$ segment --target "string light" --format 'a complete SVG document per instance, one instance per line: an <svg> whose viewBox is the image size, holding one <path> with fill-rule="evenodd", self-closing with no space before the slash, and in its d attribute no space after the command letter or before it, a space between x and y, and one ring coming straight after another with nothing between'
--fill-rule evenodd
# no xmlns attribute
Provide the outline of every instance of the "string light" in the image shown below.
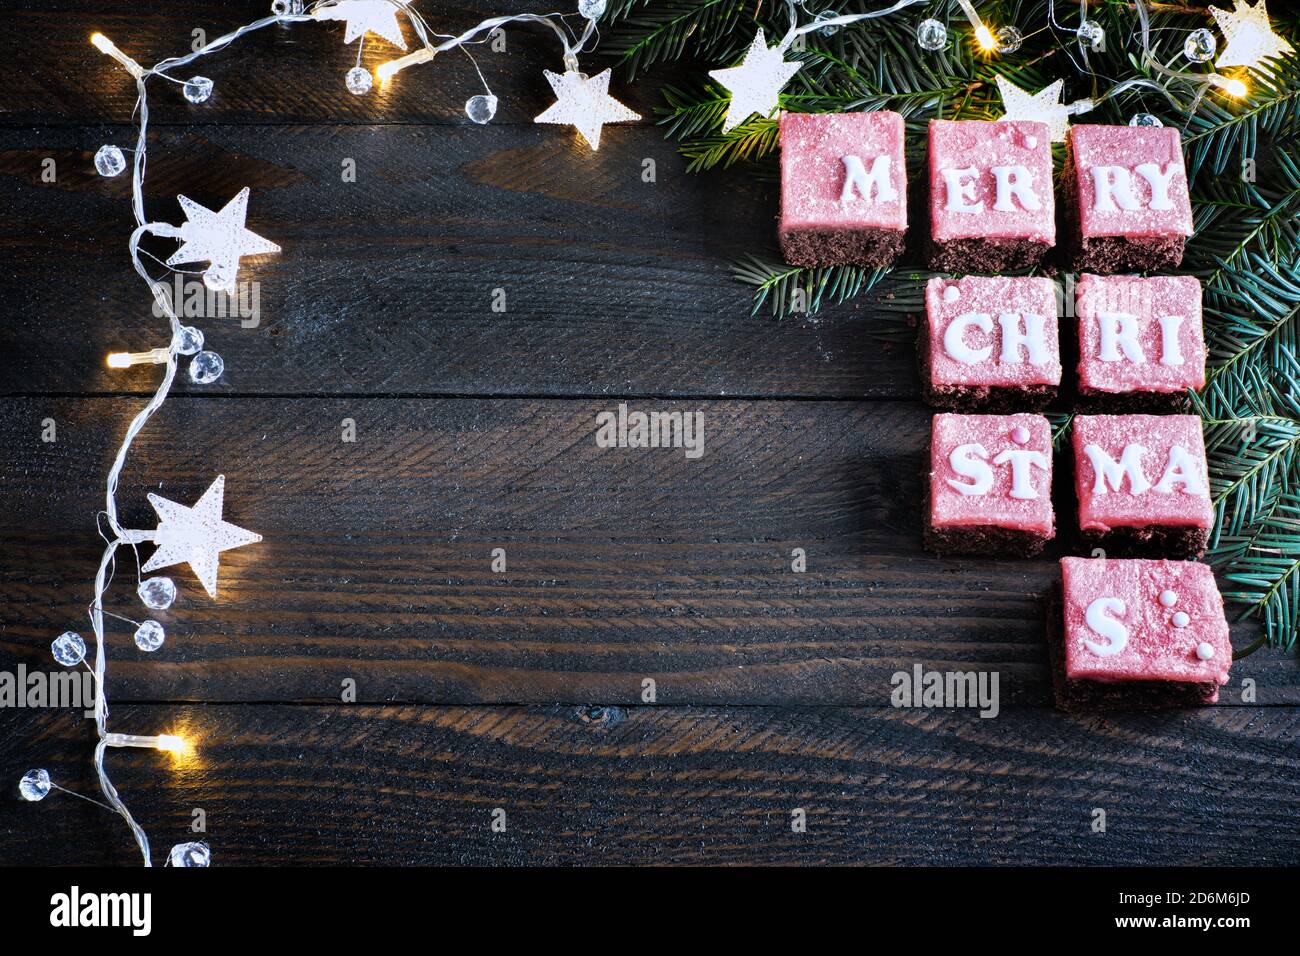
<svg viewBox="0 0 1300 956"><path fill-rule="evenodd" d="M640 118L608 96L609 70L590 79L579 72L578 56L595 41L595 21L604 12L605 0L579 0L578 13L586 23L579 35L572 32L561 14L521 14L492 17L454 37L435 33L406 0L323 0L309 5L299 0L274 0L271 13L185 53L144 68L99 32L90 37L95 48L119 63L135 81L138 93L131 198L135 227L127 244L133 266L147 284L170 329L169 345L137 352L114 352L107 356L107 366L116 370L149 363L161 367L161 380L154 394L128 425L106 477L102 521L107 524L106 542L94 580L89 612L95 645L93 665L87 658L87 642L74 632L65 632L50 645L55 659L69 667L87 663L96 683L94 720L98 737L92 761L105 804L74 793L119 815L131 830L145 866L153 865L148 836L122 801L108 774L105 757L109 748L149 748L181 757L194 751L192 741L179 734L138 735L109 732L106 684L105 600L120 547L150 543L156 546L140 572L188 563L206 592L215 599L220 552L261 541L261 536L223 520L224 478L220 475L192 507L149 494L160 523L153 531L124 528L119 521L117 494L120 477L135 440L170 394L181 356L191 356L190 379L203 384L217 379L225 365L216 353L205 349L202 331L180 321L164 283L151 274L139 245L146 236L176 239L181 245L163 264L168 270L185 263L206 263L203 280L211 291L233 291L242 258L278 251L279 246L245 227L249 189L244 189L217 211L182 196L178 198L187 219L180 225L149 221L145 216L144 185L149 139L148 81L155 78L176 84L189 103L200 104L211 96L214 84L202 75L181 79L173 74L261 29L301 23L346 22L345 45L357 39L357 66L348 72L347 87L358 95L371 89L370 74L359 67L366 36L372 34L405 51L408 46L397 15L403 13L418 42L412 52L379 66L374 73L382 83L408 67L432 61L437 54L478 43L510 23L546 26L560 42L565 73L544 75L582 84L572 90L581 104L596 111L598 124L592 129L578 110L567 115L594 150L602 123ZM149 609L169 608L176 596L171 578L156 577L139 581L138 596ZM204 842L173 845L166 862L174 866L208 866L211 852ZM20 795L33 803L58 787L44 770L31 770L20 781ZM96 154L96 169L106 177L124 172L127 160L119 147L107 145ZM136 625L136 646L152 652L162 646L164 635L159 622L148 620ZM496 97L489 90L468 100L465 110L475 122L487 122L495 111ZM608 116L612 103L624 113Z"/></svg>
<svg viewBox="0 0 1300 956"><path fill-rule="evenodd" d="M976 43L983 52L1012 53L1019 49L1023 42L1023 38L1019 30L1012 26L999 27L996 32L988 27L979 16L971 0L958 0L959 5L973 28Z"/></svg>

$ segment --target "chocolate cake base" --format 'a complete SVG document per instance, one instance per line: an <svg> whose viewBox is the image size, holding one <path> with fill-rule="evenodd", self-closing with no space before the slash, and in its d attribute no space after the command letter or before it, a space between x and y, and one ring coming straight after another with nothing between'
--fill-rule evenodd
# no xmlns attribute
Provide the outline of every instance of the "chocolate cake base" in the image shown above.
<svg viewBox="0 0 1300 956"><path fill-rule="evenodd" d="M1208 545L1209 530L1197 527L1152 525L1140 527L1117 527L1105 532L1084 530L1080 534L1087 549L1101 548L1106 557L1123 558L1141 558L1183 560L1196 560L1202 557Z"/></svg>
<svg viewBox="0 0 1300 956"><path fill-rule="evenodd" d="M1090 237L1075 237L1071 251L1076 270L1100 274L1159 271L1178 267L1182 261L1185 242L1184 237L1154 237L1138 239L1117 236Z"/></svg>
<svg viewBox="0 0 1300 956"><path fill-rule="evenodd" d="M780 244L785 261L792 266L817 267L841 265L860 265L875 268L882 268L892 264L903 251L906 231L877 229L841 230L792 230L779 231Z"/></svg>
<svg viewBox="0 0 1300 956"><path fill-rule="evenodd" d="M1197 683L1166 681L1141 681L1107 682L1068 678L1065 669L1064 640L1065 634L1062 589L1059 583L1053 586L1047 600L1047 645L1056 706L1060 710L1079 713L1113 711L1149 711L1202 706L1217 702L1219 685L1213 682Z"/></svg>
<svg viewBox="0 0 1300 956"><path fill-rule="evenodd" d="M924 535L924 547L938 555L976 555L984 557L1032 557L1039 554L1052 536L1034 532L990 526L978 526L947 528L936 528L927 523Z"/></svg>
<svg viewBox="0 0 1300 956"><path fill-rule="evenodd" d="M929 266L936 271L991 274L1029 269L1039 265L1050 247L1046 244L1025 239L977 239L971 238L943 242L929 241L927 251Z"/></svg>
<svg viewBox="0 0 1300 956"><path fill-rule="evenodd" d="M1189 393L1185 391L1167 392L1138 391L1119 393L1093 391L1080 386L1078 394L1078 412L1111 414L1134 413L1162 414L1171 413L1185 413L1190 410L1191 404Z"/></svg>
<svg viewBox="0 0 1300 956"><path fill-rule="evenodd" d="M928 320L922 320L918 337L918 364L922 386L922 399L933 407L950 411L976 413L1006 413L1041 410L1057 397L1058 386L1042 384L1017 387L934 384L930 361L930 334Z"/></svg>

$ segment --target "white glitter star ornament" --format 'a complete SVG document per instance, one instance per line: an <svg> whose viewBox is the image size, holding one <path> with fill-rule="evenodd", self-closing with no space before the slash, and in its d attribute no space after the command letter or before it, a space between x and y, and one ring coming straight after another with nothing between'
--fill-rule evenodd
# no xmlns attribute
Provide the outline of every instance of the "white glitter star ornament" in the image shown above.
<svg viewBox="0 0 1300 956"><path fill-rule="evenodd" d="M315 12L316 18L322 20L346 20L345 44L350 44L359 37L363 37L368 32L380 37L403 50L408 49L397 16L397 9L387 0L339 0L335 4L318 8Z"/></svg>
<svg viewBox="0 0 1300 956"><path fill-rule="evenodd" d="M147 497L161 521L156 531L138 533L140 541L153 541L158 547L143 567L142 571L147 572L187 562L211 598L216 598L219 552L261 541L261 535L247 531L223 520L224 475L220 475L191 508L150 493Z"/></svg>
<svg viewBox="0 0 1300 956"><path fill-rule="evenodd" d="M1001 75L997 75L996 81L1003 102L1004 114L998 120L1031 120L1045 123L1049 127L1051 142L1064 142L1072 114L1089 111L1094 104L1088 100L1080 100L1070 104L1060 103L1064 80L1058 79L1037 93L1031 94L1021 89Z"/></svg>
<svg viewBox="0 0 1300 956"><path fill-rule="evenodd" d="M573 125L594 152L599 148L602 127L606 123L636 121L642 117L610 96L608 92L611 70L607 69L593 78L569 66L564 74L557 74L547 70L543 71L557 99L555 103L535 118L534 123Z"/></svg>
<svg viewBox="0 0 1300 956"><path fill-rule="evenodd" d="M783 55L789 44L784 42L772 48L767 47L762 29L760 27L740 66L710 71L709 75L731 92L731 100L723 125L723 132L727 132L755 113L766 118L779 106L779 93L804 64L797 62L786 62Z"/></svg>
<svg viewBox="0 0 1300 956"><path fill-rule="evenodd" d="M1264 58L1273 57L1294 51L1292 45L1272 30L1264 0L1252 6L1245 0L1234 0L1234 9L1230 11L1214 7L1209 8L1226 41L1226 45L1216 60L1216 69L1234 66L1258 67Z"/></svg>
<svg viewBox="0 0 1300 956"><path fill-rule="evenodd" d="M217 213L181 195L177 198L187 217L186 223L162 233L179 239L183 244L166 262L167 266L204 261L210 262L203 281L214 290L234 290L240 257L281 251L280 247L245 228L249 188L245 187Z"/></svg>

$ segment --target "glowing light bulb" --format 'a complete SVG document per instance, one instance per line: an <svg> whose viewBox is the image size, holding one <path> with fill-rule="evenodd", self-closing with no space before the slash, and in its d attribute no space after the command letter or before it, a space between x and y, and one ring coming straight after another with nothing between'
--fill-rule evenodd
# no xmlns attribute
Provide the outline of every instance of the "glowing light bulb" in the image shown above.
<svg viewBox="0 0 1300 956"><path fill-rule="evenodd" d="M975 35L977 42L982 50L986 51L990 51L996 48L997 42L991 30L985 25L981 23L975 30Z"/></svg>
<svg viewBox="0 0 1300 956"><path fill-rule="evenodd" d="M135 79L141 79L146 71L135 61L121 51L114 43L101 33L95 32L90 39L93 45L101 52L111 57L121 64Z"/></svg>
<svg viewBox="0 0 1300 956"><path fill-rule="evenodd" d="M176 753L181 753L188 749L186 742L182 737L175 735L159 735L155 745L158 750Z"/></svg>
<svg viewBox="0 0 1300 956"><path fill-rule="evenodd" d="M112 747L123 747L146 748L173 753L187 753L191 747L185 738L177 735L166 734L153 736L109 733L103 736L104 745Z"/></svg>
<svg viewBox="0 0 1300 956"><path fill-rule="evenodd" d="M434 51L426 47L414 51L397 59L383 63L376 68L376 76L381 85L385 83L402 70L410 66L430 61L434 58Z"/></svg>
<svg viewBox="0 0 1300 956"><path fill-rule="evenodd" d="M169 353L167 349L157 348L145 352L129 353L121 352L107 355L107 364L109 368L120 369L126 368L139 364L163 364L167 362Z"/></svg>
<svg viewBox="0 0 1300 956"><path fill-rule="evenodd" d="M1211 74L1206 77L1209 83L1234 98L1241 98L1247 95L1248 89L1245 83L1240 79L1232 77L1226 77L1216 74Z"/></svg>

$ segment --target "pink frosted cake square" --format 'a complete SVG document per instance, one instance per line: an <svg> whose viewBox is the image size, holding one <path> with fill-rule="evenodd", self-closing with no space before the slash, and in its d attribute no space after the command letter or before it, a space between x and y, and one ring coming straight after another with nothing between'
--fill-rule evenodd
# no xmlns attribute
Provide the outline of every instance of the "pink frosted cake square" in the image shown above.
<svg viewBox="0 0 1300 956"><path fill-rule="evenodd" d="M1030 414L1000 415L937 414L933 417L925 545L938 553L1025 556L1038 553L1055 532L1051 495L1052 451L1050 424L1043 416Z"/></svg>
<svg viewBox="0 0 1300 956"><path fill-rule="evenodd" d="M906 169L904 159L904 126L902 116L891 111L831 114L783 113L780 122L781 160L781 210L779 237L787 263L804 266L854 264L881 267L891 264L902 250L907 224Z"/></svg>
<svg viewBox="0 0 1300 956"><path fill-rule="evenodd" d="M1181 262L1185 239L1192 234L1193 222L1179 131L1173 128L1087 125L1075 125L1068 130L1065 191L1075 226L1072 253L1077 270L1106 273L1156 270L1177 266Z"/></svg>
<svg viewBox="0 0 1300 956"><path fill-rule="evenodd" d="M1130 408L1139 407L1152 410L1173 410L1186 407L1189 390L1200 390L1205 384L1206 349L1202 331L1200 281L1192 276L1164 276L1145 278L1130 276L1100 276L1084 274L1079 279L1076 289L1079 353L1079 394L1095 407Z"/></svg>
<svg viewBox="0 0 1300 956"><path fill-rule="evenodd" d="M1079 504L1079 524L1086 542L1112 556L1196 558L1203 554L1215 519L1209 492L1207 466L1200 417L1190 415L1119 415L1077 416L1072 423L1076 488Z"/></svg>
<svg viewBox="0 0 1300 956"><path fill-rule="evenodd" d="M944 271L993 272L1036 266L1056 241L1051 144L1048 126L1037 121L934 121L929 125L929 171L931 232L929 250L931 268Z"/></svg>
<svg viewBox="0 0 1300 956"><path fill-rule="evenodd" d="M1144 709L1217 702L1219 687L1228 682L1233 653L1221 597L1210 568L1197 562L1069 558L1061 560L1062 582L1059 600L1052 611L1049 640L1058 705L1066 709L1128 708Z"/></svg>
<svg viewBox="0 0 1300 956"><path fill-rule="evenodd" d="M1059 350L1056 287L1049 278L968 276L957 279L931 278L926 286L926 321L919 340L924 396L932 406L962 411L1004 411L1041 408L1055 397L1062 373Z"/></svg>

